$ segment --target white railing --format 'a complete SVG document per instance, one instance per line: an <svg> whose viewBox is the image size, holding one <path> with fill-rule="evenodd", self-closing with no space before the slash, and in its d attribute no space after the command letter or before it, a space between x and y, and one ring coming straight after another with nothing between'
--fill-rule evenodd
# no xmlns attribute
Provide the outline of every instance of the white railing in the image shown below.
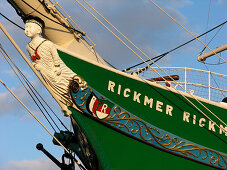
<svg viewBox="0 0 227 170"><path fill-rule="evenodd" d="M161 70L163 70L169 75L178 75L180 80L176 80L177 83L170 81L171 85L177 89L183 91L187 91L194 95L198 96L214 101L218 102L222 101L223 98L227 97L227 75L215 73L216 72L205 71L203 70L184 67L152 67L152 68L140 74L140 78L148 79L160 77L156 72L157 72L162 76L168 76ZM166 84L162 81L156 81L156 83L159 83L164 85ZM137 69L135 70L130 70L133 72L138 71L141 69ZM183 88L183 89L179 86L180 84Z"/></svg>

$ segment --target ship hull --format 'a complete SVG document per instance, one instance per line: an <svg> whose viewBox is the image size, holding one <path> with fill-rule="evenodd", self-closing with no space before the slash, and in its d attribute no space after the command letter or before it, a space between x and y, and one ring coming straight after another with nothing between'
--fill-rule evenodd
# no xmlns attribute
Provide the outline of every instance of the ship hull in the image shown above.
<svg viewBox="0 0 227 170"><path fill-rule="evenodd" d="M214 169L208 165L204 165L200 163L181 157L175 155L166 150L161 150L155 147L142 143L139 141L129 137L128 136L110 128L74 110L73 111L72 117L79 125L82 130L86 135L89 142L92 146L94 150L103 169L112 170L119 170L128 169L132 170L145 169L158 169L162 170L167 169L171 169L182 170L182 169L189 170L194 169L203 170Z"/></svg>
<svg viewBox="0 0 227 170"><path fill-rule="evenodd" d="M221 120L227 120L226 109L204 100L200 99L195 99L187 94L181 95L170 88L166 88L131 76L82 59L78 56L59 50L59 55L64 62L70 68L88 84L87 96L90 96L89 91L95 94L98 99L103 98L109 102L111 102L113 106L107 117L97 116L97 112L91 113L92 105L90 108L88 97L84 97L83 103L85 107L82 107L81 102L74 98L78 95L72 96L80 112L72 108L72 117L79 125L87 137L98 157L103 169L145 169L149 168L160 169L175 168L173 169L191 168L205 169L212 167L226 169L226 155L227 151L226 144L226 136L220 127L226 128L212 113L215 113ZM219 126L213 125L211 120L215 121ZM83 89L76 93L84 93ZM150 131L147 129L155 129L156 131ZM116 108L121 108L118 112ZM202 106L197 100L202 103Z"/></svg>

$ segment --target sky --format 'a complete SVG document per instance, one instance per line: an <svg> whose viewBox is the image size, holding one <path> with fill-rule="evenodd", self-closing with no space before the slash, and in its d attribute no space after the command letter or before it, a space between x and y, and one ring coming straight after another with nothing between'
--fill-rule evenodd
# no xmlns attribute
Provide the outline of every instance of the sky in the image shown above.
<svg viewBox="0 0 227 170"><path fill-rule="evenodd" d="M170 50L193 38L189 34L171 20L148 0L87 0L93 6L127 37L147 54L152 57ZM56 166L39 151L35 147L37 143L43 143L44 147L51 153L59 159L64 150L52 144L52 138L6 90L3 86L0 85L0 133L1 137L0 144L0 170L34 170L41 169L43 170L56 169ZM226 20L227 9L227 0L156 0L157 4L165 10L174 18L196 36L218 25ZM72 0L59 0L59 3L67 10L70 15L96 44L95 48L102 57L119 69L124 69L141 61L103 28L80 7ZM59 107L29 68L2 32L0 30L0 43L10 55L14 61L26 76L34 85L39 93L46 99L64 123L69 127L70 125L69 119L63 116ZM171 66L197 68L206 70L203 64L199 63L196 58L203 48L201 43L195 41L173 52L157 63L160 66ZM51 128L45 121L41 114L0 53L0 78L20 98L31 111L35 113L46 126L53 132ZM13 25L0 16L0 21L15 40L21 48L23 52L27 55L25 47L30 40L24 35L23 31ZM0 12L18 24L24 26L23 22L17 15L14 9L4 0L0 0ZM226 43L227 31L225 25L210 44L209 47L213 49ZM223 74L227 73L226 64L216 66L208 65L208 68L212 71ZM215 31L205 37L200 39L204 42L209 42L216 32ZM209 63L216 63L220 60L216 56L206 60ZM226 52L223 52L221 56L226 60ZM208 18L208 10L210 12Z"/></svg>

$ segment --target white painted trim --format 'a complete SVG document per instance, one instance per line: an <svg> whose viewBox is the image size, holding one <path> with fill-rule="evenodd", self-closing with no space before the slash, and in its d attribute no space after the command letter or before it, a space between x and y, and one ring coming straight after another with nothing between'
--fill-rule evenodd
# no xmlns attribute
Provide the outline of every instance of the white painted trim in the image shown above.
<svg viewBox="0 0 227 170"><path fill-rule="evenodd" d="M176 93L177 93L175 88L164 86L160 84L153 82L148 81L144 79L131 75L128 74L123 72L101 64L93 61L76 53L69 51L66 49L59 46L56 46L59 50L64 52L72 56L82 60L84 61L92 64L110 71L114 72L123 76L128 77L132 79L134 79L138 81L143 82L156 87L166 90ZM227 105L220 103L222 102L217 102L211 101L201 97L193 95L192 96L186 92L180 91L183 95L192 99L193 99L193 97L203 102L220 107L224 109L227 109Z"/></svg>

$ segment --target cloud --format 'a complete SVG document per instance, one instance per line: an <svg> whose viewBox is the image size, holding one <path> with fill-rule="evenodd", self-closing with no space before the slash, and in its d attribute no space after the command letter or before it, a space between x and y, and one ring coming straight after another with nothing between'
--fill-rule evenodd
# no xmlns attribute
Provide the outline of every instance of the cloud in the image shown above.
<svg viewBox="0 0 227 170"><path fill-rule="evenodd" d="M164 53L163 49L170 49L176 46L173 44L178 44L177 40L181 34L179 33L183 30L176 31L178 26L169 18L164 14L148 0L143 0L139 1L135 0L127 0L123 1L119 0L112 1L101 0L87 1L130 40L138 46L143 51L145 51L148 56L153 57L157 54ZM90 15L86 14L82 8L78 11L79 5L70 11L71 16L76 16L77 22L81 24L88 36L95 42L98 53L105 59L114 65L119 69L125 68L136 63L141 62L137 57L112 35L108 33L108 31L99 24L94 22L94 20ZM182 12L174 7L178 4L178 8L192 4L192 2L188 0L180 0L179 2L175 0L167 1L169 0L161 0L160 5L178 21L183 24L187 24L187 18L181 13ZM131 44L126 43L141 56L143 56ZM65 8L69 8L69 4L65 4ZM119 34L115 30L111 28L118 36ZM123 41L127 42L124 38L120 36ZM173 60L167 60L170 62Z"/></svg>
<svg viewBox="0 0 227 170"><path fill-rule="evenodd" d="M227 4L227 0L218 0L218 3L221 4Z"/></svg>
<svg viewBox="0 0 227 170"><path fill-rule="evenodd" d="M49 159L39 158L41 159L34 160L30 160L14 161L9 161L7 165L5 166L0 166L0 169L3 170L52 170L61 169ZM76 166L75 170L79 170L80 169Z"/></svg>
<svg viewBox="0 0 227 170"><path fill-rule="evenodd" d="M6 114L17 114L21 111L17 112L14 111L19 109L17 108L23 108L22 106L11 94L10 92L6 91L1 93L0 94L0 104L1 102L0 116ZM29 109L34 109L35 104L23 86L20 86L18 85L13 88L11 88L11 89L22 102L26 104L25 105L29 106ZM36 89L37 91L41 92L43 89L39 81L34 81L36 82L31 82ZM23 113L24 113L24 109L23 109ZM37 110L36 108L35 110Z"/></svg>
<svg viewBox="0 0 227 170"><path fill-rule="evenodd" d="M21 108L20 103L15 100L14 99L10 93L8 92L3 92L5 93L0 93L0 102L1 104L0 115L8 114L13 113L15 113L15 109ZM17 89L17 93L19 93L19 98L25 97L24 93L25 91L20 88L16 88ZM15 92L15 91L15 87L13 91Z"/></svg>
<svg viewBox="0 0 227 170"><path fill-rule="evenodd" d="M10 77L11 78L16 77L16 76L15 72L11 69L7 69L3 70L0 72L6 76ZM25 70L21 70L21 71L26 77L27 78L29 79L32 78L30 74L26 71ZM18 75L20 74L18 73L17 73Z"/></svg>
<svg viewBox="0 0 227 170"><path fill-rule="evenodd" d="M175 8L180 8L190 5L194 4L193 3L193 2L189 0L160 0L156 2L159 3L160 3L165 6L171 6Z"/></svg>

